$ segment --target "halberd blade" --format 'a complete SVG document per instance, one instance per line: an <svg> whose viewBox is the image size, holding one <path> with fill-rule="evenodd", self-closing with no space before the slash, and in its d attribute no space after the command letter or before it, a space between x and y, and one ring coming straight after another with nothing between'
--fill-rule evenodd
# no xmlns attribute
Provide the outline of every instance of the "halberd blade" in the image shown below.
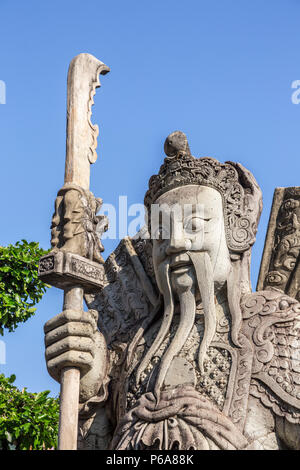
<svg viewBox="0 0 300 470"><path fill-rule="evenodd" d="M65 183L74 183L86 189L89 189L90 169L90 165L96 161L97 157L96 149L97 145L97 137L99 133L98 125L92 125L91 118L92 111L91 108L94 103L94 96L96 92L96 88L100 87L99 74L104 75L110 71L109 67L90 54L86 53L81 53L72 60L69 67L68 78L67 119L66 155L65 178Z"/></svg>

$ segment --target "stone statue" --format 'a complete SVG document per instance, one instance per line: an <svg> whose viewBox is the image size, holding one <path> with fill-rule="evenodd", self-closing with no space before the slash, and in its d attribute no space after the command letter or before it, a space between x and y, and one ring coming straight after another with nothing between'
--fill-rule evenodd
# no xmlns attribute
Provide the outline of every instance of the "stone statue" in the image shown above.
<svg viewBox="0 0 300 470"><path fill-rule="evenodd" d="M70 204L80 204L79 213L69 215L74 233L80 241L74 245L84 247L79 252L71 245L75 238L65 236L59 246L57 232L66 233L65 227L58 229L57 208L52 225L52 246L54 251L66 249L99 264L104 271L100 284L84 294L89 311L81 313L69 307L45 324L46 361L50 375L59 382L63 368L74 367L81 371L80 380L78 449L161 449L165 450L244 449L300 449L300 310L299 297L287 295L285 288L268 285L264 290L252 292L250 282L250 258L262 206L261 191L252 174L240 164L231 162L221 163L212 158L196 158L191 155L186 136L177 130L165 140L166 157L157 175L151 177L145 199L147 225L133 238L126 237L104 263L99 255L102 249L92 234L88 236L79 215L89 195L78 187L71 188ZM284 266L285 251L299 254L299 195L287 217L288 202L283 208L285 224L275 246L270 270ZM96 231L95 209L90 216L90 234Z"/></svg>

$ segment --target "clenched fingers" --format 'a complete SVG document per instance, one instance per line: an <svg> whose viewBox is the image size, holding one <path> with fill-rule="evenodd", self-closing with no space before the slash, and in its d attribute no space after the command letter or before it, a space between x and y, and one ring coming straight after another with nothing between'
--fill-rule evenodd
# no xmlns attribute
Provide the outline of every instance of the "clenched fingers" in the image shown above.
<svg viewBox="0 0 300 470"><path fill-rule="evenodd" d="M64 353L70 351L74 351L90 353L94 358L94 342L91 338L85 337L68 336L59 341L54 343L48 347L47 346L46 353L46 360L48 361L54 357L58 356Z"/></svg>
<svg viewBox="0 0 300 470"><path fill-rule="evenodd" d="M58 380L60 373L63 368L68 367L76 367L80 369L84 373L88 372L91 368L93 363L93 356L89 353L80 351L76 351L72 350L64 353L47 361L47 366L50 373Z"/></svg>
<svg viewBox="0 0 300 470"><path fill-rule="evenodd" d="M87 337L93 339L94 333L92 326L88 323L78 322L71 322L66 324L65 324L54 329L47 333L45 337L45 343L46 347L50 346L50 345L59 341L67 337Z"/></svg>
<svg viewBox="0 0 300 470"><path fill-rule="evenodd" d="M67 309L62 312L54 317L47 321L44 326L44 331L46 335L50 331L55 329L65 324L72 322L77 322L89 324L92 327L93 331L97 331L97 323L95 317L92 312L86 312Z"/></svg>

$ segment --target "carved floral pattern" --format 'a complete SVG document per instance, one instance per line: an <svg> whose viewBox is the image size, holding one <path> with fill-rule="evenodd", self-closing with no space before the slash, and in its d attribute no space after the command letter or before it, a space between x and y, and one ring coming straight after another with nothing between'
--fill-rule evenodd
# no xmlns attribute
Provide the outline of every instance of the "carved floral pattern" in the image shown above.
<svg viewBox="0 0 300 470"><path fill-rule="evenodd" d="M39 263L39 273L42 274L42 273L50 271L54 269L54 256L49 256L41 259Z"/></svg>

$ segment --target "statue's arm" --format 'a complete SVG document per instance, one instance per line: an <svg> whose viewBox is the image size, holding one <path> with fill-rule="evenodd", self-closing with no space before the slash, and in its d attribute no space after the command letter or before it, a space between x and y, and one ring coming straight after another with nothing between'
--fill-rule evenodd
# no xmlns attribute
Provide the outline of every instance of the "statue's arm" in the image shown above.
<svg viewBox="0 0 300 470"><path fill-rule="evenodd" d="M291 450L300 450L300 423L293 423L289 422L286 418L276 416L276 433L277 437L281 440L286 447Z"/></svg>
<svg viewBox="0 0 300 470"><path fill-rule="evenodd" d="M64 311L48 321L45 325L45 342L46 350L45 354L48 372L56 381L60 382L61 372L65 367L77 367L80 371L80 403L86 402L98 393L107 375L108 367L108 359L106 342L103 336L98 330L97 323L97 319L94 311L89 311L84 313L71 310L64 310Z"/></svg>

